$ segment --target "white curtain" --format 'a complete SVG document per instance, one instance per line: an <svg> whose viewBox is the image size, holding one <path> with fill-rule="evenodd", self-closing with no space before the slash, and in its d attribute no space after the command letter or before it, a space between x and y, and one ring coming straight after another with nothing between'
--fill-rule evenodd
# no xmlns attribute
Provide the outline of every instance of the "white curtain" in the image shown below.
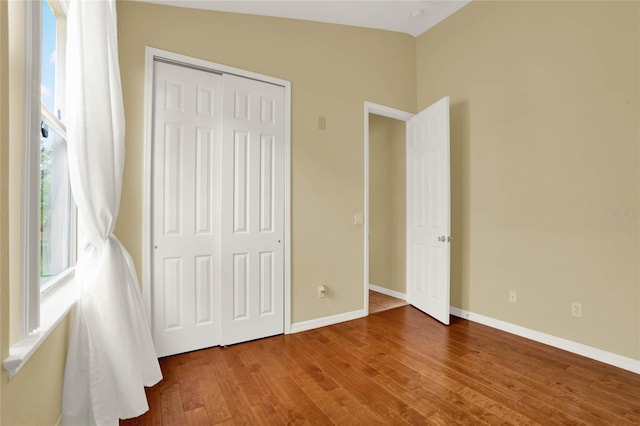
<svg viewBox="0 0 640 426"><path fill-rule="evenodd" d="M148 410L144 386L152 386L162 378L144 309L134 266L130 255L113 234L118 214L121 192L124 158L124 117L117 47L116 0L85 1L70 0L67 18L67 52L66 115L70 181L78 212L81 241L79 245L76 272L79 293L64 377L63 398L63 425L118 425L118 418L134 418Z"/></svg>

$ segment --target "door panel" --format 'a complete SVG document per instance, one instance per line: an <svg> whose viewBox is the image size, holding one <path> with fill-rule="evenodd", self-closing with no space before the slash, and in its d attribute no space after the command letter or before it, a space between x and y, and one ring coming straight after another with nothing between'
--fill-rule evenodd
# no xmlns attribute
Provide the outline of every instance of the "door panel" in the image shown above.
<svg viewBox="0 0 640 426"><path fill-rule="evenodd" d="M274 253L262 252L260 255L260 314L265 315L274 314L274 296L276 292L274 288L275 284L275 279L274 272L275 268L274 261Z"/></svg>
<svg viewBox="0 0 640 426"><path fill-rule="evenodd" d="M225 74L223 78L224 95L223 104L224 118L222 156L225 160L222 165L222 204L233 208L222 209L222 299L233 303L222 303L222 344L229 344L284 333L284 256L283 244L284 228L284 88L278 86Z"/></svg>
<svg viewBox="0 0 640 426"><path fill-rule="evenodd" d="M215 136L212 129L196 128L196 135L195 184L195 233L198 235L210 235L214 232L212 220L214 213L212 210L214 203L212 197L216 190L212 187L213 165L211 160L213 155Z"/></svg>
<svg viewBox="0 0 640 426"><path fill-rule="evenodd" d="M409 303L445 324L449 324L450 296L450 153L449 126L449 98L445 97L409 120L407 124L407 295Z"/></svg>
<svg viewBox="0 0 640 426"><path fill-rule="evenodd" d="M153 283L152 298L152 332L158 355L163 356L218 345L220 339L216 308L219 304L220 268L219 263L220 227L219 202L219 179L215 172L220 170L221 76L157 61L154 65L154 125L153 129L152 226L153 251L152 258Z"/></svg>
<svg viewBox="0 0 640 426"><path fill-rule="evenodd" d="M228 183L232 185L233 203L233 210L234 214L233 223L234 234L249 232L247 227L248 223L248 211L249 179L248 172L249 164L249 133L241 131L234 131L233 174L233 181Z"/></svg>

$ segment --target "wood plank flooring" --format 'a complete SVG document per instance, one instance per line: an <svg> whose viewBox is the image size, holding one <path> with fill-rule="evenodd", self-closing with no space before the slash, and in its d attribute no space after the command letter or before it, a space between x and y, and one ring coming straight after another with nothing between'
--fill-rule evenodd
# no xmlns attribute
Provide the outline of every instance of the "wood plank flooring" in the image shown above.
<svg viewBox="0 0 640 426"><path fill-rule="evenodd" d="M138 418L122 421L120 425L256 425L303 424L370 425L377 424L448 425L461 424L484 425L640 425L640 376L605 364L454 317L447 328L409 305L371 315L365 318L296 334L274 337L223 348L214 348L160 359L165 380L147 391L151 411Z"/></svg>
<svg viewBox="0 0 640 426"><path fill-rule="evenodd" d="M376 313L395 308L407 305L407 301L400 299L380 293L375 291L369 290L369 314Z"/></svg>

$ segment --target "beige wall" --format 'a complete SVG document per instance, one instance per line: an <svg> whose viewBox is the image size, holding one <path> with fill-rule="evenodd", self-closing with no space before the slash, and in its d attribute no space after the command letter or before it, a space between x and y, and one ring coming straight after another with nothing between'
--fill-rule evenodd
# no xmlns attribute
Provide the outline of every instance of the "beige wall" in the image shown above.
<svg viewBox="0 0 640 426"><path fill-rule="evenodd" d="M369 118L369 283L375 285L402 293L406 293L406 192L405 177L406 127L405 122L371 114Z"/></svg>
<svg viewBox="0 0 640 426"><path fill-rule="evenodd" d="M22 2L0 2L0 216L0 347L2 360L8 356L10 344L19 338L20 262L21 171L23 76ZM0 380L0 425L53 425L59 420L61 409L62 380L70 322L67 316L10 382L6 371L2 368Z"/></svg>
<svg viewBox="0 0 640 426"><path fill-rule="evenodd" d="M426 107L444 95L451 95L452 155L452 305L640 360L639 283L639 82L639 2L474 2L417 39L418 110ZM583 318L571 317L571 302L582 302ZM606 211L631 211L631 217L608 217ZM510 288L518 292L518 304L509 304L507 295Z"/></svg>
<svg viewBox="0 0 640 426"><path fill-rule="evenodd" d="M118 1L120 50L127 123L127 161L120 222L116 232L134 256L139 272L141 259L144 44L290 80L293 84L293 279L294 321L299 321L362 308L363 228L352 225L354 212L363 212L363 101L367 100L414 112L416 76L419 110L446 94L452 99L452 305L640 359L639 217L606 217L605 210L639 210L639 106L640 15L637 3L473 3L416 40L410 37L393 33L295 21L184 10ZM3 360L8 353L15 314L19 268L14 267L19 251L19 140L14 134L21 127L13 95L9 110L8 85L14 94L20 61L8 63L8 2L0 2L0 346ZM53 424L59 418L62 377L70 321L67 317L10 383L3 369L0 384L0 424ZM326 281L333 293L320 301L314 297L318 281ZM583 302L584 316L581 320L568 316L571 301ZM507 303L507 290L517 289L520 299L514 306ZM317 115L327 116L327 130L316 130Z"/></svg>
<svg viewBox="0 0 640 426"><path fill-rule="evenodd" d="M60 421L61 409L63 376L67 350L72 321L71 316L67 316L38 349L16 375L8 383L6 371L3 371L2 384L2 415L0 421L2 425L38 426L53 425Z"/></svg>
<svg viewBox="0 0 640 426"><path fill-rule="evenodd" d="M211 12L121 1L118 5L119 49L127 126L124 185L120 216L116 233L131 253L140 273L141 267L143 170L144 46L150 46L292 81L292 314L294 322L363 309L363 226L353 225L353 213L363 213L364 193L364 144L363 113L366 100L409 111L415 109L415 38L398 33L292 20ZM322 281L329 287L328 298L316 298L316 287ZM318 115L326 117L326 130L317 130Z"/></svg>

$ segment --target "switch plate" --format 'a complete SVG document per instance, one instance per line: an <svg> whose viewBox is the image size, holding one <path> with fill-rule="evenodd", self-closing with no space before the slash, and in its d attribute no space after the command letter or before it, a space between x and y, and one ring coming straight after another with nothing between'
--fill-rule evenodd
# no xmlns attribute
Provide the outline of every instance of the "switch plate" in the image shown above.
<svg viewBox="0 0 640 426"><path fill-rule="evenodd" d="M509 293L509 302L512 303L517 303L517 292L514 290L510 290Z"/></svg>
<svg viewBox="0 0 640 426"><path fill-rule="evenodd" d="M573 302L571 306L571 312L573 316L578 317L582 317L582 307L581 303Z"/></svg>
<svg viewBox="0 0 640 426"><path fill-rule="evenodd" d="M355 213L354 216L354 224L357 225L362 225L364 220L363 215L364 214L359 213Z"/></svg>
<svg viewBox="0 0 640 426"><path fill-rule="evenodd" d="M324 283L320 283L320 284L317 288L317 297L320 298L324 298L326 294L327 289Z"/></svg>

